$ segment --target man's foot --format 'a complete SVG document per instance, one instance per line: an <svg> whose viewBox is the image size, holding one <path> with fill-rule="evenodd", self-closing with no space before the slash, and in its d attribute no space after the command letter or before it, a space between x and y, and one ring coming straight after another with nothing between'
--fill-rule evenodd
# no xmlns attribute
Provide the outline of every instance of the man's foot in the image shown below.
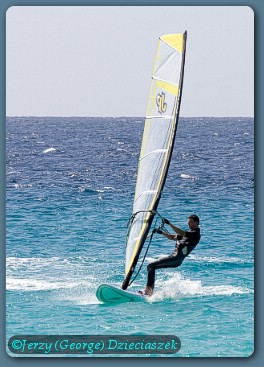
<svg viewBox="0 0 264 367"><path fill-rule="evenodd" d="M146 288L144 292L144 294L148 296L152 296L153 292L153 288L149 286L146 286Z"/></svg>
<svg viewBox="0 0 264 367"><path fill-rule="evenodd" d="M150 286L146 286L146 289L143 291L139 290L138 293L142 295L143 295L151 296L153 294L153 290Z"/></svg>

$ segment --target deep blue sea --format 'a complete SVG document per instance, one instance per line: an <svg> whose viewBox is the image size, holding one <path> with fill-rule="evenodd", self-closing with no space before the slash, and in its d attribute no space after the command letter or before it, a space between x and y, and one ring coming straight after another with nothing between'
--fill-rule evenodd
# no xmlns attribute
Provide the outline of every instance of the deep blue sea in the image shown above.
<svg viewBox="0 0 264 367"><path fill-rule="evenodd" d="M180 118L173 156L167 180L159 207L159 213L183 229L187 227L187 216L194 212L201 217L201 242L179 268L157 270L155 293L148 303L100 304L95 295L97 287L102 283L120 286L123 280L127 223L131 215L144 119L127 117L121 118L11 117L6 120L6 153L7 203L6 254L7 288L6 307L7 340L15 334L146 335L175 335L181 339L181 351L166 357L248 357L254 350L254 120L250 118ZM135 291L143 288L146 281L146 266L151 260L172 253L174 243L156 234L150 247L141 272L131 287Z"/></svg>

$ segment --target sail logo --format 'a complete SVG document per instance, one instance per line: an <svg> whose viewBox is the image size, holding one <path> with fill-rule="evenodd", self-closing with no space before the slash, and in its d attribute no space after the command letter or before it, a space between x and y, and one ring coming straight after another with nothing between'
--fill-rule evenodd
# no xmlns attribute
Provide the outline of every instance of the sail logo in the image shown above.
<svg viewBox="0 0 264 367"><path fill-rule="evenodd" d="M161 94L157 94L156 101L156 103L158 107L158 112L161 114L165 113L167 109L167 103L165 103L165 94L163 91Z"/></svg>

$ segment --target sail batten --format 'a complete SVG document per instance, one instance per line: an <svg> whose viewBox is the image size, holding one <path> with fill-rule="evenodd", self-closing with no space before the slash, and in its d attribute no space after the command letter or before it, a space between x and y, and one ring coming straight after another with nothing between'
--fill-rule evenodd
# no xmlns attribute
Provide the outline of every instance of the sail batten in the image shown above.
<svg viewBox="0 0 264 367"><path fill-rule="evenodd" d="M165 153L169 150L167 149L158 149L154 150L150 152L139 158L140 161L145 158L151 154ZM154 191L156 191L155 189Z"/></svg>
<svg viewBox="0 0 264 367"><path fill-rule="evenodd" d="M169 115L167 116L146 116L146 119L150 120L153 119L170 119L174 116Z"/></svg>
<svg viewBox="0 0 264 367"><path fill-rule="evenodd" d="M179 85L174 82L172 82L168 80L163 79L153 76L152 75L151 79L154 80L170 84L176 86L177 86Z"/></svg>
<svg viewBox="0 0 264 367"><path fill-rule="evenodd" d="M121 288L126 289L129 285L130 280L134 271L141 251L151 226L161 195L165 182L170 162L176 133L181 99L187 32L180 34L175 34L163 35L159 39L154 65L153 74L151 78L151 84L145 120L145 124L139 161L136 187L133 208L133 219L130 225L126 247L126 256L125 279Z"/></svg>
<svg viewBox="0 0 264 367"><path fill-rule="evenodd" d="M135 197L135 201L136 201L143 195L156 194L157 192L157 190L147 190L141 193L140 194L136 199Z"/></svg>

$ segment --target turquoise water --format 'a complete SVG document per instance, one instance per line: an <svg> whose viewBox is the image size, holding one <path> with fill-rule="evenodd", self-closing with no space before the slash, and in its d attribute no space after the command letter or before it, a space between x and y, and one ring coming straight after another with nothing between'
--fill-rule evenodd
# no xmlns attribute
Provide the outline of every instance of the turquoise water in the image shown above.
<svg viewBox="0 0 264 367"><path fill-rule="evenodd" d="M187 228L187 216L194 212L200 216L202 239L197 247L178 269L164 269L157 272L155 293L148 303L105 305L98 302L95 295L98 284L105 283L121 286L124 270L126 226L131 214L139 152L144 121L138 118L51 118L16 117L7 119L7 244L6 253L7 275L7 339L16 334L177 335L181 341L181 350L176 354L165 357L247 357L254 351L254 153L254 120L247 118L180 118L173 158L159 208L160 213L182 228ZM143 288L146 281L146 266L149 261L171 253L174 243L156 235L149 250L141 272L131 287L135 291Z"/></svg>

